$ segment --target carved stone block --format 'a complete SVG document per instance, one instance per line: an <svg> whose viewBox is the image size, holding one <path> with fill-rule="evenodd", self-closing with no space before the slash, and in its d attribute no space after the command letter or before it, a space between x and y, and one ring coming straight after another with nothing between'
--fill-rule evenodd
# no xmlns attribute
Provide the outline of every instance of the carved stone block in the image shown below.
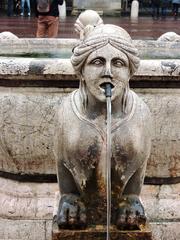
<svg viewBox="0 0 180 240"><path fill-rule="evenodd" d="M94 240L94 239L98 240L102 240L106 239L106 228L100 225L101 226L92 227L85 230L59 230L56 222L54 222L53 225L52 236L52 240L75 240L73 239L80 240ZM110 235L110 239L113 240L152 240L152 234L150 230L148 224L146 227L141 229L142 230L130 231L119 231L114 228L111 229Z"/></svg>

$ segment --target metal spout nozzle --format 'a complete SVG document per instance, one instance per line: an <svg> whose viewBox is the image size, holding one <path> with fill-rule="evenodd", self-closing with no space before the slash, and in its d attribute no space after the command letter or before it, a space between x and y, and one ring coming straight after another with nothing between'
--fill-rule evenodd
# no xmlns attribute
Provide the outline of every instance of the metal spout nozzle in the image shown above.
<svg viewBox="0 0 180 240"><path fill-rule="evenodd" d="M112 95L112 93L111 88L112 88L110 83L106 83L105 86L105 96L107 97L111 97Z"/></svg>

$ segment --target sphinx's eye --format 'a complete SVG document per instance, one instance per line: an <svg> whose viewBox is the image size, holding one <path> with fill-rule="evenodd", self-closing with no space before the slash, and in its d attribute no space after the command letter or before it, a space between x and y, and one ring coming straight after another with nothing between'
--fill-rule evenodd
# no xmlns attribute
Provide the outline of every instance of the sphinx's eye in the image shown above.
<svg viewBox="0 0 180 240"><path fill-rule="evenodd" d="M117 67L121 67L126 65L126 63L122 60L118 58L115 58L112 60L112 64Z"/></svg>
<svg viewBox="0 0 180 240"><path fill-rule="evenodd" d="M94 59L89 63L95 65L100 66L104 64L104 59L102 58L98 58Z"/></svg>

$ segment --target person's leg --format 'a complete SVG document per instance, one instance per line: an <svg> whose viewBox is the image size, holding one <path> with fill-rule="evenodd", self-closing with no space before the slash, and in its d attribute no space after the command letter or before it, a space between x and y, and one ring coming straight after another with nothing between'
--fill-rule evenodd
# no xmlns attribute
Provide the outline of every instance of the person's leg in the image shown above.
<svg viewBox="0 0 180 240"><path fill-rule="evenodd" d="M177 11L177 15L178 17L178 12L180 5L180 4L177 4L177 8L176 13Z"/></svg>
<svg viewBox="0 0 180 240"><path fill-rule="evenodd" d="M162 17L164 17L165 19L166 15L166 10L167 12L166 7L167 6L163 6L161 12Z"/></svg>
<svg viewBox="0 0 180 240"><path fill-rule="evenodd" d="M37 25L37 29L36 36L38 38L44 38L46 35L47 29L48 27L46 18L48 17L39 16L41 17L38 17Z"/></svg>
<svg viewBox="0 0 180 240"><path fill-rule="evenodd" d="M161 10L161 14L164 19L166 17L167 9L167 4L168 3L164 2L162 4Z"/></svg>
<svg viewBox="0 0 180 240"><path fill-rule="evenodd" d="M21 0L21 16L24 16L24 8L25 0Z"/></svg>
<svg viewBox="0 0 180 240"><path fill-rule="evenodd" d="M156 13L156 8L154 3L152 3L152 17L155 17Z"/></svg>
<svg viewBox="0 0 180 240"><path fill-rule="evenodd" d="M26 0L28 13L28 15L29 17L31 13L30 4L30 0Z"/></svg>
<svg viewBox="0 0 180 240"><path fill-rule="evenodd" d="M160 4L157 4L157 18L159 18L159 16Z"/></svg>
<svg viewBox="0 0 180 240"><path fill-rule="evenodd" d="M176 19L177 16L178 8L178 4L174 3L173 6L173 14Z"/></svg>
<svg viewBox="0 0 180 240"><path fill-rule="evenodd" d="M57 17L49 16L48 27L48 37L51 38L56 38L58 34L59 24L59 17Z"/></svg>
<svg viewBox="0 0 180 240"><path fill-rule="evenodd" d="M13 14L13 7L14 5L13 0L8 0L8 4L7 13L8 16L12 16Z"/></svg>

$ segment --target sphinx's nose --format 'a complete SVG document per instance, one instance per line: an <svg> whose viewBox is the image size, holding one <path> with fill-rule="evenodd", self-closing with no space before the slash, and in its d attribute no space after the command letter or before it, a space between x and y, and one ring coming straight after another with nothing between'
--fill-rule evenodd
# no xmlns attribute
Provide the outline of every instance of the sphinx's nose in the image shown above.
<svg viewBox="0 0 180 240"><path fill-rule="evenodd" d="M104 67L103 69L102 76L104 78L113 78L113 75L111 70L111 66L108 62Z"/></svg>

